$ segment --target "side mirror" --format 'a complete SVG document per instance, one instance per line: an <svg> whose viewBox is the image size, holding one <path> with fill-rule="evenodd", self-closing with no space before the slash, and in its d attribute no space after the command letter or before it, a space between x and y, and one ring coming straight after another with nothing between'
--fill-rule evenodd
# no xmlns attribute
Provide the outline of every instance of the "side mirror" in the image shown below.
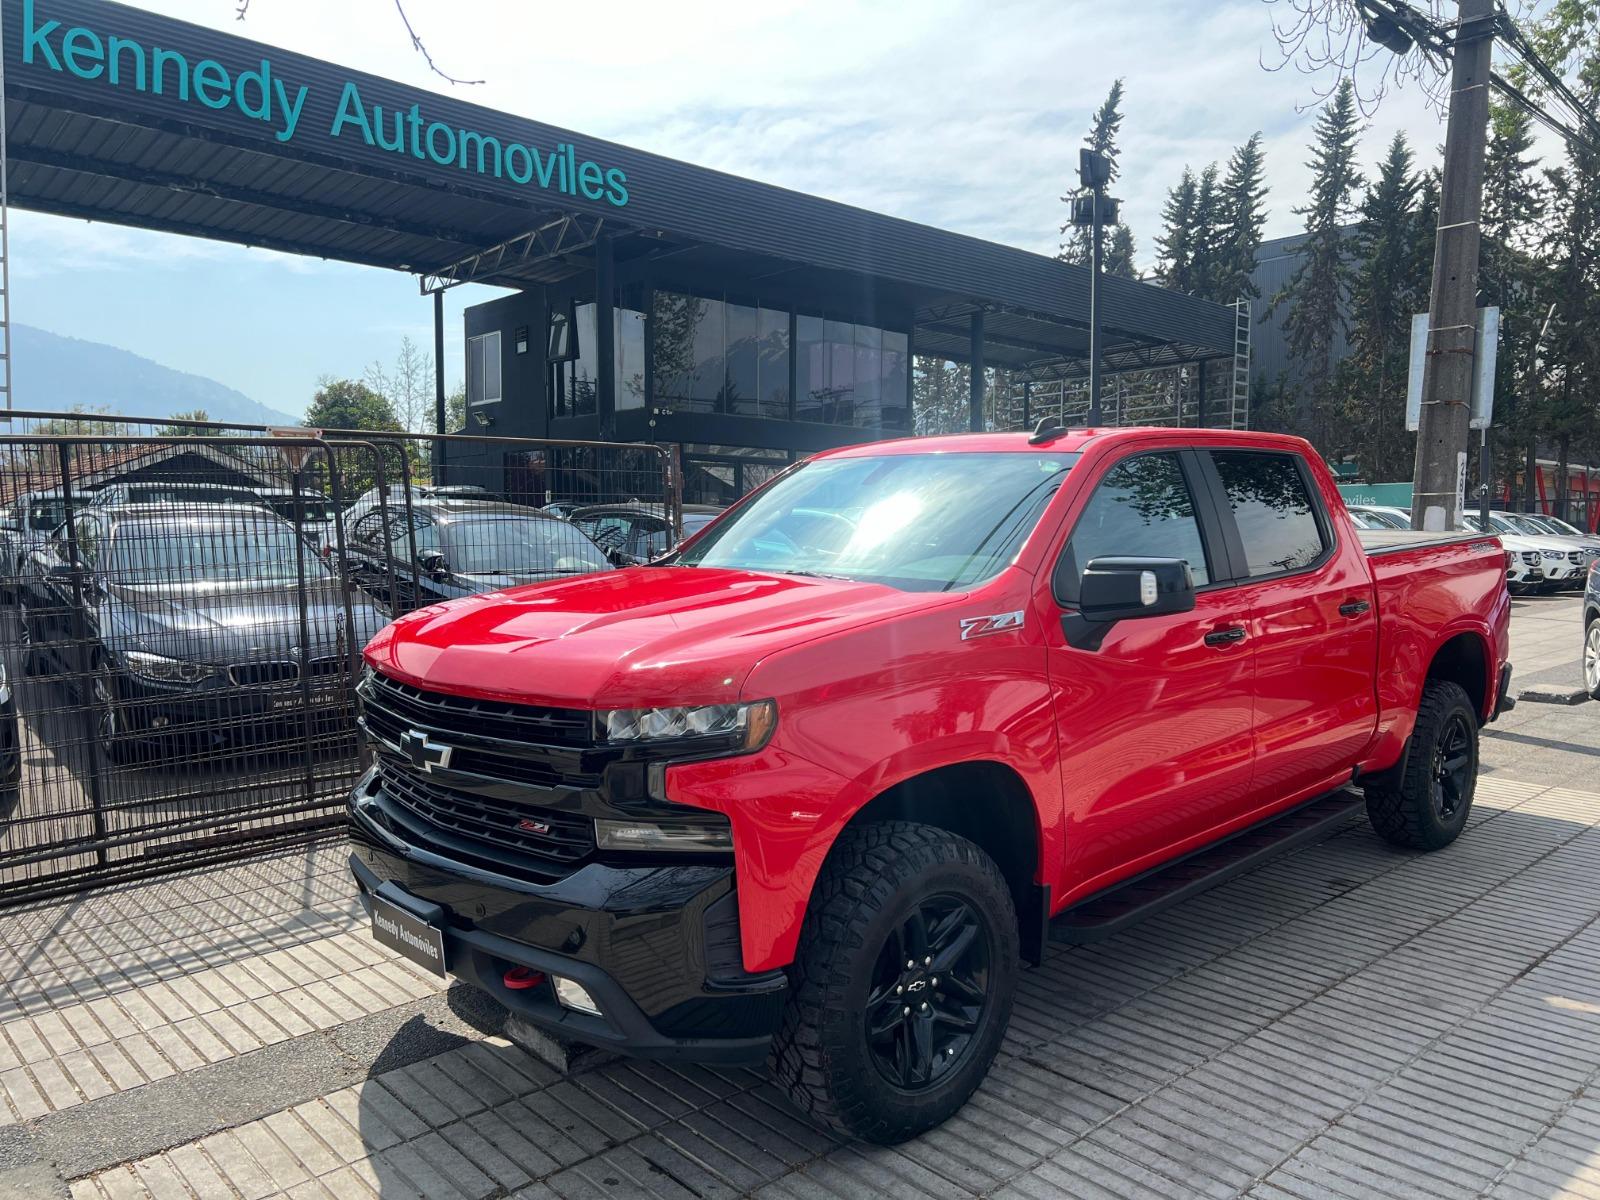
<svg viewBox="0 0 1600 1200"><path fill-rule="evenodd" d="M1088 562L1079 587L1079 609L1084 620L1106 623L1135 618L1191 611L1195 608L1195 588L1188 563L1181 559L1126 557L1101 557Z"/></svg>
<svg viewBox="0 0 1600 1200"><path fill-rule="evenodd" d="M423 573L437 581L441 581L449 576L449 572L445 557L442 553L435 552L419 555L419 566Z"/></svg>

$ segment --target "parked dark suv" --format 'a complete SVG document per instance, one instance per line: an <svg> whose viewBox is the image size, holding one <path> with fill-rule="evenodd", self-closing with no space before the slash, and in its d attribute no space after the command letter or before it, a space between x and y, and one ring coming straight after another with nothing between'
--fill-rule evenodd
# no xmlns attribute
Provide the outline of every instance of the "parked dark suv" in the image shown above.
<svg viewBox="0 0 1600 1200"><path fill-rule="evenodd" d="M426 604L471 594L611 569L611 561L580 528L560 517L529 507L494 501L451 498L413 501L408 512L401 504L371 510L346 527L351 576L397 615Z"/></svg>
<svg viewBox="0 0 1600 1200"><path fill-rule="evenodd" d="M232 735L236 740L305 714L308 694L301 684L303 669L313 709L349 710L332 700L349 688L349 648L362 646L385 622L385 616L358 594L350 600L349 629L339 581L292 527L263 508L211 506L189 510L160 505L87 509L76 516L76 556L65 526L33 553L18 613L21 656L31 674L57 673L94 703L100 741L114 761L142 759L156 739L176 732Z"/></svg>

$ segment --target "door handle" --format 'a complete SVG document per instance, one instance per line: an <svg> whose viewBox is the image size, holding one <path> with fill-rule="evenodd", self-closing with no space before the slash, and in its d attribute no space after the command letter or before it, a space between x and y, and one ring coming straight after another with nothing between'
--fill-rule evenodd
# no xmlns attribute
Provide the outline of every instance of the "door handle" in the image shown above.
<svg viewBox="0 0 1600 1200"><path fill-rule="evenodd" d="M1205 635L1204 641L1207 646L1219 647L1243 641L1246 635L1245 629L1239 625L1222 629L1215 630Z"/></svg>
<svg viewBox="0 0 1600 1200"><path fill-rule="evenodd" d="M1352 618L1366 613L1370 608L1370 602L1366 600L1353 600L1340 604L1338 611L1341 615Z"/></svg>

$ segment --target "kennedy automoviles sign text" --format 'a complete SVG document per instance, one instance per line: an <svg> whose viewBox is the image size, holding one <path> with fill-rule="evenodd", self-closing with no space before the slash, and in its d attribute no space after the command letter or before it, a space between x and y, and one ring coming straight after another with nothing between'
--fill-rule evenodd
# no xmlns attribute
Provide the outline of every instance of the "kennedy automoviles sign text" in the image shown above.
<svg viewBox="0 0 1600 1200"><path fill-rule="evenodd" d="M266 124L279 142L289 143L302 133L310 86L285 83L266 57L244 70L231 71L213 58L192 59L184 53L78 25L68 26L37 11L36 0L23 0L22 66L48 70L113 87L170 97L213 110L235 109L240 116ZM579 157L575 146L563 142L546 149L427 118L418 102L399 110L365 102L354 82L346 81L324 136L334 139L359 137L367 146L443 166L621 207L629 201L626 173Z"/></svg>

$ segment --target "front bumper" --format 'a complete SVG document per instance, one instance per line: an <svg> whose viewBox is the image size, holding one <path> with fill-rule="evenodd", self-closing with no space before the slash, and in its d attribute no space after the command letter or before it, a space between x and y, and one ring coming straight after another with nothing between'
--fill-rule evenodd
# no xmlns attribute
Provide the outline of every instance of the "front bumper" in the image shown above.
<svg viewBox="0 0 1600 1200"><path fill-rule="evenodd" d="M592 861L551 882L535 882L456 861L445 846L415 846L386 815L381 789L369 774L353 795L351 869L369 914L375 893L442 928L447 972L490 994L509 1010L561 1037L639 1057L750 1065L763 1061L780 1013L788 980L781 971L751 975L743 970L732 866L665 861L635 866ZM579 982L601 1009L600 1017L561 1007L548 980L533 989L511 989L504 980L513 966Z"/></svg>

